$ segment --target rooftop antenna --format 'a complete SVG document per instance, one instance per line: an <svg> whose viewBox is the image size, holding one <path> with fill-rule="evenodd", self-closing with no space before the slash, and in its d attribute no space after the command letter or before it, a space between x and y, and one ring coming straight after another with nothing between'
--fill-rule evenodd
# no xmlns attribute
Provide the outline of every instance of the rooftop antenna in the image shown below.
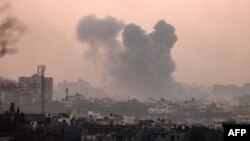
<svg viewBox="0 0 250 141"><path fill-rule="evenodd" d="M66 100L68 100L68 88L65 89L66 95Z"/></svg>
<svg viewBox="0 0 250 141"><path fill-rule="evenodd" d="M41 110L42 114L45 114L45 108L44 110L45 100L44 92L45 94L44 90L45 86L44 88L44 76L46 68L46 66L44 65L38 65L37 69L37 73L41 78L41 89L42 103L42 112Z"/></svg>

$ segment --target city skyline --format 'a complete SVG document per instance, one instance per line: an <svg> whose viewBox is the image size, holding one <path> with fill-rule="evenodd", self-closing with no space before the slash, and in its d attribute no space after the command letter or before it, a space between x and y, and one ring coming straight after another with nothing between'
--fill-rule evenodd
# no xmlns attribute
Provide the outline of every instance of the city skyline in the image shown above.
<svg viewBox="0 0 250 141"><path fill-rule="evenodd" d="M247 130L250 123L250 25L250 1L246 0L190 0L186 1L178 0L129 0L123 1L113 0L0 0L0 140L11 141L25 141L29 140L44 141L56 141L60 140L71 141L190 141L220 141L230 139L231 134L235 140L240 130L242 131L238 141L249 137Z"/></svg>

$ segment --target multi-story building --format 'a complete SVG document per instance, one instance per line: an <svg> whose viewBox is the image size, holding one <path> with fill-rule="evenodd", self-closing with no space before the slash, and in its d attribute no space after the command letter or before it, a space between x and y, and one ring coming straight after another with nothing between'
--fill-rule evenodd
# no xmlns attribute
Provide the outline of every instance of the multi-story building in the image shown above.
<svg viewBox="0 0 250 141"><path fill-rule="evenodd" d="M0 101L1 103L10 104L11 102L18 103L20 102L20 96L19 94L21 91L19 87L17 82L13 81L5 80L0 83Z"/></svg>
<svg viewBox="0 0 250 141"><path fill-rule="evenodd" d="M42 92L44 93L44 97L45 103L49 103L52 102L53 84L53 78L49 77L44 77L42 78L39 74L35 74L30 77L19 77L18 82L11 80L9 80L1 79L0 84L0 107L2 103L4 105L12 103L13 102L18 105L26 104L30 104L41 103L42 101ZM43 86L43 91L42 89ZM1 111L1 106L0 109Z"/></svg>
<svg viewBox="0 0 250 141"><path fill-rule="evenodd" d="M20 87L24 92L21 96L20 101L21 104L30 103L34 104L42 101L42 79L40 75L34 74L33 76L29 77L19 77L19 78L18 82ZM50 103L52 101L53 85L53 78L49 77L44 77L43 80L43 85L44 99L46 103Z"/></svg>

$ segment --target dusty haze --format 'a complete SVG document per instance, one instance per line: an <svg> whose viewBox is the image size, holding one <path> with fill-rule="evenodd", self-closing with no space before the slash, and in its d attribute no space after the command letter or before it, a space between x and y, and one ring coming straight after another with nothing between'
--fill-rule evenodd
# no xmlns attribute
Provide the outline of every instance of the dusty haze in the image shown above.
<svg viewBox="0 0 250 141"><path fill-rule="evenodd" d="M178 40L172 50L171 54L176 66L176 71L172 74L176 81L181 82L194 83L202 85L208 85L217 83L228 84L232 83L241 85L246 82L250 82L250 62L250 50L249 46L250 36L250 8L250 2L247 0L222 0L218 1L214 0L192 0L188 1L164 0L155 1L151 0L140 0L136 1L132 0L123 1L111 0L98 1L100 0L61 0L60 1L50 0L13 0L8 10L9 14L14 16L26 26L27 30L25 34L18 43L12 46L17 48L17 53L14 55L6 55L0 59L0 76L15 79L19 76L25 75L28 76L34 73L36 68L37 64L46 64L48 69L46 74L54 77L56 83L65 80L73 81L81 78L96 86L101 86L106 80L106 73L101 65L97 65L87 59L85 55L88 50L89 44L83 44L78 40L76 31L77 25L82 18L91 14L101 18L111 16L121 20L126 24L135 23L148 33L152 32L156 22L160 20L164 20L174 26ZM122 35L119 34L117 40L122 41Z"/></svg>

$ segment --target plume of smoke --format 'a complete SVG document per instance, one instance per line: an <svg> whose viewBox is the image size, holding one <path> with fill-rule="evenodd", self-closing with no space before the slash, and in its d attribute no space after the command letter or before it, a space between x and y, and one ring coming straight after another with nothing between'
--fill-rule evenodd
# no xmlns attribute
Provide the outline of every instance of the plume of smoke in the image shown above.
<svg viewBox="0 0 250 141"><path fill-rule="evenodd" d="M120 60L121 64L119 68L114 72L115 76L123 86L126 86L126 89L131 89L131 93L137 94L145 96L166 97L170 97L174 93L173 89L176 85L176 84L171 75L175 69L175 64L171 57L171 53L170 50L173 46L177 39L174 28L170 25L164 21L160 21L155 25L153 33L148 34L138 26L133 24L130 24L125 27L123 33L123 43L126 49L120 55Z"/></svg>
<svg viewBox="0 0 250 141"><path fill-rule="evenodd" d="M118 50L117 46L120 46L120 43L116 38L121 31L124 24L123 22L112 17L107 17L103 19L99 19L94 15L90 15L80 20L77 29L77 36L80 41L84 43L89 43L90 49L89 47L87 51L85 54L86 58L95 63L99 62L99 65L101 61L102 63L103 64L108 63L106 59L110 60L111 59L116 60L112 54L117 54L115 53L119 51Z"/></svg>
<svg viewBox="0 0 250 141"><path fill-rule="evenodd" d="M2 57L6 54L9 53L11 54L16 52L17 51L13 48L9 48L9 44L10 45L16 44L19 39L24 31L24 28L16 19L12 18L7 18L0 26L0 57Z"/></svg>
<svg viewBox="0 0 250 141"><path fill-rule="evenodd" d="M111 84L118 88L120 93L142 97L148 97L152 96L159 97L172 97L176 92L174 91L178 85L171 75L175 69L175 64L171 56L171 49L177 40L174 27L162 20L156 24L152 33L147 34L140 26L133 24L129 24L124 27L123 22L111 17L108 17L104 19L98 19L94 16L89 16L82 19L78 24L77 33L79 40L90 45L90 49L94 54L98 54L98 49L105 47L107 61L105 66L108 71L109 76L113 78L115 83ZM123 26L122 43L117 40L117 37ZM112 51L117 50L119 51Z"/></svg>
<svg viewBox="0 0 250 141"><path fill-rule="evenodd" d="M0 57L2 57L6 54L11 54L16 52L15 48L10 48L9 46L17 43L17 42L25 30L25 28L19 21L12 17L6 16L8 17L3 18L3 22L0 23ZM6 3L1 3L0 10L0 14L5 15L7 14L5 13L4 12L10 7L10 3L8 2L4 2Z"/></svg>
<svg viewBox="0 0 250 141"><path fill-rule="evenodd" d="M112 40L117 37L118 34L121 30L123 26L123 22L119 21L112 17L107 17L104 19L99 19L95 17L97 16L91 15L80 20L79 25L77 31L77 35L80 40L84 42L96 43L101 42L105 42L111 40Z"/></svg>

